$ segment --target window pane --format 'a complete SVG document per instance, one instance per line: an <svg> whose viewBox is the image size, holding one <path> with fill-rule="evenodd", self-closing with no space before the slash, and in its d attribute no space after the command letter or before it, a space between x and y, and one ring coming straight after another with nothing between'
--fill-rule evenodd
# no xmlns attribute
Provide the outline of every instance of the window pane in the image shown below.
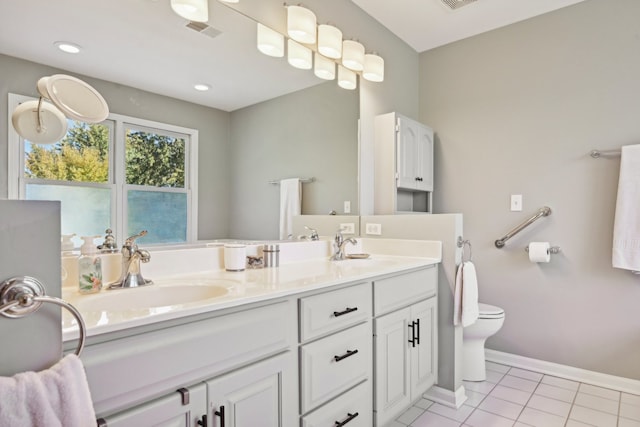
<svg viewBox="0 0 640 427"><path fill-rule="evenodd" d="M133 235L147 229L148 234L142 238L144 243L148 244L167 243L177 243L186 242L187 234L187 193L142 191L129 190L127 194L128 210L128 235Z"/></svg>
<svg viewBox="0 0 640 427"><path fill-rule="evenodd" d="M59 142L49 145L38 145L25 141L25 163L24 177L64 181L106 183L109 179L109 127L103 124L89 124L77 121L68 120L69 128L65 137Z"/></svg>
<svg viewBox="0 0 640 427"><path fill-rule="evenodd" d="M126 136L126 184L162 187L185 188L185 152L186 144L185 139L155 132L148 132L132 129L127 129Z"/></svg>
<svg viewBox="0 0 640 427"><path fill-rule="evenodd" d="M107 228L111 227L110 217L111 209L111 189L73 186L26 184L26 200L61 200L61 216L62 220L61 229L62 234L74 234L81 236L102 235ZM73 240L77 243L81 240L77 238Z"/></svg>

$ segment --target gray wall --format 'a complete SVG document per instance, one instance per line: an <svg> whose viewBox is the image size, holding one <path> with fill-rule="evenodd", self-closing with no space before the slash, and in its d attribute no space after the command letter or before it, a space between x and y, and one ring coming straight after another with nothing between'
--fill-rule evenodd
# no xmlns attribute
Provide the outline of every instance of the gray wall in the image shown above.
<svg viewBox="0 0 640 427"><path fill-rule="evenodd" d="M640 380L638 357L640 353L640 278L611 267L612 229L620 159L593 159L587 155L591 149L617 149L622 145L639 143L640 77L640 3L636 0L589 0L570 7L424 53L420 55L420 119L437 130L434 206L437 212L464 212L464 237L471 240L478 273L481 300L505 308L506 318L503 329L487 342L489 348L576 367ZM504 250L495 249L493 242L544 205L552 207L553 213L508 242ZM563 249L549 264L530 264L523 248L531 241L549 241ZM524 212L509 212L509 194L523 194Z"/></svg>
<svg viewBox="0 0 640 427"><path fill-rule="evenodd" d="M236 111L231 113L230 166L231 175L228 184L231 190L230 209L230 236L234 238L265 239L279 239L279 185L269 185L269 181L297 177L315 177L315 182L302 185L302 214L328 214L332 209L342 214L344 201L350 201L352 212L358 213L357 163L358 159L358 91L343 90L332 81Z"/></svg>

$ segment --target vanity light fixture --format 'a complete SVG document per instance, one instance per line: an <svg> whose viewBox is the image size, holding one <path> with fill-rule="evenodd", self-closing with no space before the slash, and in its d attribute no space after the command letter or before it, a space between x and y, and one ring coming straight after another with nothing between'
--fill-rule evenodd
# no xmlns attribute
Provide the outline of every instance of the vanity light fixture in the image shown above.
<svg viewBox="0 0 640 427"><path fill-rule="evenodd" d="M304 44L312 44L316 42L316 15L310 10L301 6L288 5L287 8L287 33L291 39Z"/></svg>
<svg viewBox="0 0 640 427"><path fill-rule="evenodd" d="M180 16L191 21L200 22L208 22L208 0L171 0L171 6L174 12Z"/></svg>
<svg viewBox="0 0 640 427"><path fill-rule="evenodd" d="M364 59L364 65L362 75L363 78L369 81L376 82L382 82L384 79L384 59L376 54L365 54Z"/></svg>
<svg viewBox="0 0 640 427"><path fill-rule="evenodd" d="M351 90L355 90L357 87L357 76L355 72L346 68L342 65L338 65L338 85L344 89Z"/></svg>
<svg viewBox="0 0 640 427"><path fill-rule="evenodd" d="M206 84L202 83L198 84L195 84L194 87L195 90L203 92L210 90L210 86Z"/></svg>
<svg viewBox="0 0 640 427"><path fill-rule="evenodd" d="M80 46L74 43L63 41L58 41L53 44L58 48L58 49L64 52L74 54L79 53L81 49Z"/></svg>
<svg viewBox="0 0 640 427"><path fill-rule="evenodd" d="M362 71L364 66L364 60L365 50L364 46L360 43L354 40L344 40L343 42L342 63L345 67L351 70L356 71Z"/></svg>
<svg viewBox="0 0 640 427"><path fill-rule="evenodd" d="M327 58L316 52L314 55L314 74L318 77L325 80L331 80L335 79L335 69L336 65L334 61L328 58Z"/></svg>
<svg viewBox="0 0 640 427"><path fill-rule="evenodd" d="M293 40L289 39L287 46L287 55L289 64L296 68L303 69L307 70L312 68L312 51L308 48L300 44Z"/></svg>
<svg viewBox="0 0 640 427"><path fill-rule="evenodd" d="M259 51L266 55L274 57L284 57L284 36L276 31L257 22L257 47Z"/></svg>
<svg viewBox="0 0 640 427"><path fill-rule="evenodd" d="M338 59L342 56L342 34L341 30L334 26L326 24L322 24L318 26L317 34L318 40L318 51L327 58Z"/></svg>

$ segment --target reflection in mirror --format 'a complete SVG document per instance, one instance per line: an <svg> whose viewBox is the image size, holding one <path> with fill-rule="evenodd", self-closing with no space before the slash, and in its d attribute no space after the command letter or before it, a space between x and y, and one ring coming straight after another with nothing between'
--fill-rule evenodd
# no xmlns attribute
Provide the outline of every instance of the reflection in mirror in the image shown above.
<svg viewBox="0 0 640 427"><path fill-rule="evenodd" d="M256 49L256 22L212 1L210 26L205 35L185 26L186 22L172 12L168 1L133 2L122 0L106 2L26 0L19 2L2 2L0 8L0 71L6 83L0 90L5 100L8 92L37 97L34 84L40 76L61 73L73 74L85 80L101 93L114 113L198 130L197 191L198 239L232 238L275 239L278 233L279 192L269 181L293 177L316 177L315 183L303 185L302 213L325 214L332 210L342 213L345 200L351 202L351 212L357 215L357 144L358 92L341 90L334 82L324 82L308 71L293 69L281 58L266 57ZM83 48L77 56L54 51L54 43L61 38L59 28L65 28L65 37ZM4 180L8 173L0 165L0 196L14 192ZM123 235L112 218L110 224L96 224L96 235L110 226ZM192 89L194 83L207 83L212 89L207 92L198 92Z"/></svg>

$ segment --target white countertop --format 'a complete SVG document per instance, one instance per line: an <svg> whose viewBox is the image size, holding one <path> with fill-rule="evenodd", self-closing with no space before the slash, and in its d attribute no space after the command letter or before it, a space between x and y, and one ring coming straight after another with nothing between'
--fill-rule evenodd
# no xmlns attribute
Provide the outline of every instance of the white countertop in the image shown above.
<svg viewBox="0 0 640 427"><path fill-rule="evenodd" d="M81 295L73 288L63 288L62 298L73 305L82 313L87 329L87 337L158 322L287 296L356 281L369 279L376 276L403 271L434 264L441 261L437 258L396 256L386 255L373 255L368 259L351 259L343 261L329 261L325 258L295 262L274 268L248 269L242 272L229 272L222 269L157 278L151 277L155 284L145 287L115 290L104 290L97 294ZM78 328L74 318L63 309L63 340L67 341L78 338ZM177 304L148 307L160 292L173 292ZM180 286L186 286L183 292L201 296L196 301L180 303ZM208 291L212 284L221 285L224 295L209 297Z"/></svg>

